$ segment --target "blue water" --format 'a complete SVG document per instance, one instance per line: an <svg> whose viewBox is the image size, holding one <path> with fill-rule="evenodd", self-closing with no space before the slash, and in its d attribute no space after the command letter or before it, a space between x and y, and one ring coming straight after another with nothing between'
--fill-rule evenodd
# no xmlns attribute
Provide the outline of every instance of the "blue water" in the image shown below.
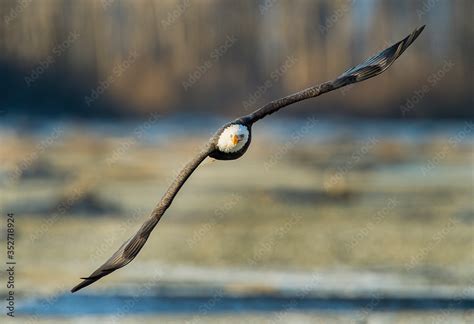
<svg viewBox="0 0 474 324"><path fill-rule="evenodd" d="M236 312L273 312L289 310L296 311L352 311L368 309L372 311L423 310L447 310L454 311L474 309L474 298L451 299L432 297L383 297L375 296L353 298L343 297L323 297L273 296L264 295L258 296L228 296L217 294L206 296L173 296L161 295L133 297L135 296L115 295L64 294L45 300L38 299L28 301L18 312L25 315L55 316L105 315L124 314L166 314L199 313L205 310L206 314Z"/></svg>

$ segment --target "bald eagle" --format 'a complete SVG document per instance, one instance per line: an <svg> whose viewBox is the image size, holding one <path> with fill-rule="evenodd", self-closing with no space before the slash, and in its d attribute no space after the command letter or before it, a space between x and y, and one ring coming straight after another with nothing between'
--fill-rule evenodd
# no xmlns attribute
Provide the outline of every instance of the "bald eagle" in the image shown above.
<svg viewBox="0 0 474 324"><path fill-rule="evenodd" d="M258 121L282 108L297 102L318 96L345 86L368 79L380 74L390 67L395 60L407 49L423 30L425 26L421 26L413 31L410 35L360 64L347 70L335 79L306 89L269 103L249 114L236 119L220 127L210 139L204 147L179 173L149 217L134 236L128 240L101 266L85 279L70 291L75 292L93 283L101 278L130 263L137 255L146 242L150 234L172 202L179 191L189 177L204 160L209 157L219 160L236 160L245 154L251 142L251 136L252 126Z"/></svg>

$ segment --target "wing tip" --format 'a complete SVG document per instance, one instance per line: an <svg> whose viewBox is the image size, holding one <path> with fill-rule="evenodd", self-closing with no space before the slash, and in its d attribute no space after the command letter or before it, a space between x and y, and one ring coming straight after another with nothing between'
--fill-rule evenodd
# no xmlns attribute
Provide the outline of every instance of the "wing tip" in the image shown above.
<svg viewBox="0 0 474 324"><path fill-rule="evenodd" d="M425 28L427 26L425 25L421 25L415 29L407 36L402 40L396 43L389 48L391 48L398 49L392 54L394 54L392 62L396 59L414 42Z"/></svg>
<svg viewBox="0 0 474 324"><path fill-rule="evenodd" d="M84 280L83 281L77 285L73 287L70 291L72 293L74 293L88 286L97 280L92 280L88 278L80 278Z"/></svg>
<svg viewBox="0 0 474 324"><path fill-rule="evenodd" d="M426 24L425 24L423 25L422 25L415 29L409 37L411 37L412 38L410 44L418 37L425 28L426 26Z"/></svg>
<svg viewBox="0 0 474 324"><path fill-rule="evenodd" d="M80 279L84 280L78 284L71 289L71 293L73 293L84 288L88 286L105 276L107 274L103 274L94 276L94 274L90 275L92 276L86 277L81 277Z"/></svg>

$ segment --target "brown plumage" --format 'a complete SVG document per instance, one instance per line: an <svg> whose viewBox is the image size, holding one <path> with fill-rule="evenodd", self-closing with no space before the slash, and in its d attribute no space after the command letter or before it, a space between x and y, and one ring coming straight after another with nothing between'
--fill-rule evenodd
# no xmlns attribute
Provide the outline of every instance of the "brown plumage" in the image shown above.
<svg viewBox="0 0 474 324"><path fill-rule="evenodd" d="M251 128L254 123L288 105L332 91L347 85L359 82L373 77L383 72L405 51L424 29L423 25L404 39L358 65L348 70L332 81L323 83L269 103L250 114L239 118L221 127L211 138L197 156L186 165L178 175L158 204L153 210L150 217L141 227L136 234L127 241L100 267L71 290L73 292L80 290L114 271L128 264L134 259L146 242L150 234L172 202L178 192L189 177L205 158L209 156L221 160L232 160L240 158L249 147L251 138ZM248 130L248 138L242 148L234 152L223 152L219 150L218 143L219 138L226 128L232 125L241 125Z"/></svg>

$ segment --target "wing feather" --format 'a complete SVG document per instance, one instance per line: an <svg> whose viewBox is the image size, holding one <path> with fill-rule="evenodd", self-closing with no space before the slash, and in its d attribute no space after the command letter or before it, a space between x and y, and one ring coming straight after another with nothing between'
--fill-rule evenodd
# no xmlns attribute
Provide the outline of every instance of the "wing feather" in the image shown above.
<svg viewBox="0 0 474 324"><path fill-rule="evenodd" d="M368 79L380 74L390 67L395 60L410 46L423 30L425 26L421 26L413 31L410 35L386 49L377 54L358 65L349 69L334 80L312 87L306 89L283 98L273 101L258 109L254 112L246 116L240 118L241 121L250 125L288 105L332 91L341 87Z"/></svg>
<svg viewBox="0 0 474 324"><path fill-rule="evenodd" d="M212 150L211 144L204 149L198 155L183 168L162 198L159 203L152 212L151 215L140 228L137 233L124 243L121 246L108 260L88 277L80 278L84 280L74 287L70 292L75 292L93 283L103 277L118 269L123 267L132 261L138 254L146 242L150 234L159 221L166 210L171 204L174 198L188 178L205 158L209 155Z"/></svg>

